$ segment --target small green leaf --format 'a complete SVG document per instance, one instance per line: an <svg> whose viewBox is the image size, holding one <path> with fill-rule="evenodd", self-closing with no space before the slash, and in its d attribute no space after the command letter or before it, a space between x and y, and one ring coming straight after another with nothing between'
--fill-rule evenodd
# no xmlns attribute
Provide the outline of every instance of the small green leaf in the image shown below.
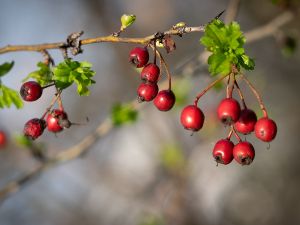
<svg viewBox="0 0 300 225"><path fill-rule="evenodd" d="M23 78L23 82L24 82L31 78L36 80L41 86L45 86L50 83L53 82L52 77L52 73L50 68L45 63L41 62L40 61L37 65L38 68L39 66L39 70L32 72L24 79Z"/></svg>
<svg viewBox="0 0 300 225"><path fill-rule="evenodd" d="M116 103L112 108L111 115L112 121L115 126L120 126L127 123L132 123L136 121L138 116L138 111L134 109L132 105L130 104L124 104Z"/></svg>
<svg viewBox="0 0 300 225"><path fill-rule="evenodd" d="M5 86L6 85L1 84L0 89L0 108L1 108L7 107L8 108L13 104L15 105L17 109L19 109L23 107L23 103L20 97L18 92Z"/></svg>
<svg viewBox="0 0 300 225"><path fill-rule="evenodd" d="M14 61L13 61L10 63L7 62L0 65L0 77L1 77L6 74L11 70L14 65Z"/></svg>
<svg viewBox="0 0 300 225"><path fill-rule="evenodd" d="M89 91L88 87L95 83L95 81L91 79L95 74L95 73L92 69L91 71L92 64L88 62L82 61L84 62L73 61L70 59L68 59L58 65L54 68L53 69L53 80L55 81L56 87L60 89L64 89L68 87L74 83L77 84L77 91L80 96L85 96L89 95L90 91Z"/></svg>
<svg viewBox="0 0 300 225"><path fill-rule="evenodd" d="M121 30L123 30L130 26L135 22L136 18L136 16L131 14L129 15L130 14L125 14L121 16Z"/></svg>

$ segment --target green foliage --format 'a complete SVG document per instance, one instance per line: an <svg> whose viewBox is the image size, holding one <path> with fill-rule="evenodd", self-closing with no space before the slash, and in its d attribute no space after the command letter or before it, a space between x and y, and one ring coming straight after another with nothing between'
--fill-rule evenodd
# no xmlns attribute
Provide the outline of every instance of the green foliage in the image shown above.
<svg viewBox="0 0 300 225"><path fill-rule="evenodd" d="M0 108L4 108L5 107L9 108L13 103L18 109L23 107L23 103L20 97L18 92L2 84L0 84Z"/></svg>
<svg viewBox="0 0 300 225"><path fill-rule="evenodd" d="M15 135L14 140L15 138L16 143L22 147L31 147L33 143L33 142L34 141L29 138L23 135L24 134L18 134L20 135Z"/></svg>
<svg viewBox="0 0 300 225"><path fill-rule="evenodd" d="M13 61L10 63L7 62L0 65L0 77L1 77L6 74L11 70L14 65L14 61Z"/></svg>
<svg viewBox="0 0 300 225"><path fill-rule="evenodd" d="M225 75L231 72L232 65L236 65L236 66L240 71L241 67L247 70L254 70L254 60L247 56L244 49L245 39L241 31L238 23L234 22L230 23L229 25L225 25L221 20L216 19L209 23L206 27L204 36L199 41L205 46L208 51L213 52L208 59L209 68L209 72L213 75L221 74Z"/></svg>
<svg viewBox="0 0 300 225"><path fill-rule="evenodd" d="M180 171L184 168L186 164L186 160L182 150L179 146L172 144L170 145L168 145L164 146L161 152L161 162L164 167L168 170L173 171Z"/></svg>
<svg viewBox="0 0 300 225"><path fill-rule="evenodd" d="M111 115L112 121L115 126L120 126L127 123L132 123L136 121L138 117L138 111L132 108L134 107L130 104L124 104L116 103L112 108Z"/></svg>
<svg viewBox="0 0 300 225"><path fill-rule="evenodd" d="M132 15L125 14L123 16L122 14L121 21L121 30L123 30L130 26L135 22L136 18L136 16L131 14Z"/></svg>
<svg viewBox="0 0 300 225"><path fill-rule="evenodd" d="M189 101L188 97L191 89L191 82L189 79L185 78L177 80L174 81L172 85L172 89L176 97L175 107L176 106L181 107L188 103L188 99Z"/></svg>
<svg viewBox="0 0 300 225"><path fill-rule="evenodd" d="M159 217L155 216L148 216L144 218L143 219L139 224L140 225L164 225L165 223L163 219Z"/></svg>
<svg viewBox="0 0 300 225"><path fill-rule="evenodd" d="M54 81L52 79L52 74L51 70L49 66L42 62L38 62L37 66L39 69L35 71L30 73L22 82L24 82L31 78L35 79L41 86L44 86Z"/></svg>
<svg viewBox="0 0 300 225"><path fill-rule="evenodd" d="M86 95L84 96L86 96L90 94L88 87L95 83L95 81L91 79L95 74L95 72L91 69L92 65L88 62L83 62L73 61L70 59L68 59L63 62L62 62L55 67L53 69L53 78L52 78L55 82L57 88L62 89L64 89L68 87L74 83L76 83L77 87L77 91L80 96Z"/></svg>

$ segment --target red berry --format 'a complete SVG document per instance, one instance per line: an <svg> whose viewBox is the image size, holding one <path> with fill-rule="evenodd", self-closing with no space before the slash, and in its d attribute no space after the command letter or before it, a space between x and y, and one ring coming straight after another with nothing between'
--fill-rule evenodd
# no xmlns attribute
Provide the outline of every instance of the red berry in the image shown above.
<svg viewBox="0 0 300 225"><path fill-rule="evenodd" d="M265 142L269 142L273 140L275 137L277 133L277 126L275 122L267 117L262 117L264 118L259 119L256 124L255 127L255 133L256 137Z"/></svg>
<svg viewBox="0 0 300 225"><path fill-rule="evenodd" d="M233 149L233 154L234 158L238 163L243 165L247 165L251 164L254 159L255 155L255 153L254 148L252 144L246 141L242 141L235 145Z"/></svg>
<svg viewBox="0 0 300 225"><path fill-rule="evenodd" d="M56 133L61 131L65 128L71 127L70 126L71 124L66 113L63 111L58 109L54 109L48 115L46 119L48 131Z"/></svg>
<svg viewBox="0 0 300 225"><path fill-rule="evenodd" d="M169 111L173 106L175 102L175 96L172 90L163 90L158 93L153 102L154 102L154 104L157 108L158 110L163 111Z"/></svg>
<svg viewBox="0 0 300 225"><path fill-rule="evenodd" d="M227 139L223 139L221 140L220 140L216 143L214 148L213 151L213 156L218 164L219 163L226 165L230 163L233 159L233 153L234 143Z"/></svg>
<svg viewBox="0 0 300 225"><path fill-rule="evenodd" d="M0 130L0 148L4 148L6 144L7 140L6 139L6 133L4 131Z"/></svg>
<svg viewBox="0 0 300 225"><path fill-rule="evenodd" d="M43 92L43 88L40 85L40 84L34 81L30 81L23 83L23 84L20 89L20 94L23 99L23 100L28 101L35 101L40 98Z"/></svg>
<svg viewBox="0 0 300 225"><path fill-rule="evenodd" d="M34 140L40 136L43 132L46 126L46 124L45 120L36 118L30 120L25 124L23 132L25 136L33 140Z"/></svg>
<svg viewBox="0 0 300 225"><path fill-rule="evenodd" d="M218 117L222 122L223 123L227 125L230 125L235 122L239 119L241 109L240 108L240 104L235 99L231 98L224 98L220 103L217 110L218 116Z"/></svg>
<svg viewBox="0 0 300 225"><path fill-rule="evenodd" d="M253 110L249 109L246 108L241 111L239 119L237 122L235 122L234 126L236 130L237 131L243 134L248 134L255 130L254 129L254 128L257 121L257 117L255 112Z"/></svg>
<svg viewBox="0 0 300 225"><path fill-rule="evenodd" d="M141 102L146 101L152 101L156 96L158 92L158 87L156 83L141 83L138 88L137 91L138 96L138 100Z"/></svg>
<svg viewBox="0 0 300 225"><path fill-rule="evenodd" d="M195 131L197 131L201 129L203 125L205 117L202 111L197 106L193 105L188 105L182 110L181 115L181 122L185 129Z"/></svg>
<svg viewBox="0 0 300 225"><path fill-rule="evenodd" d="M143 69L141 73L141 79L144 81L148 82L155 83L157 82L159 77L160 71L159 67L155 64L151 63L148 63Z"/></svg>
<svg viewBox="0 0 300 225"><path fill-rule="evenodd" d="M149 59L149 55L148 51L146 47L137 47L133 49L132 49L130 53L129 60L132 64L136 65L137 69L138 68L142 67L146 65Z"/></svg>

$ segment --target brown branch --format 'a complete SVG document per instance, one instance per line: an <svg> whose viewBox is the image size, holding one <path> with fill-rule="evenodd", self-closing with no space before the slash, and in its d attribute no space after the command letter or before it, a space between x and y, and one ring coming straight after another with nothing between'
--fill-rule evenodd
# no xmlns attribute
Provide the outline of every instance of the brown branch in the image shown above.
<svg viewBox="0 0 300 225"><path fill-rule="evenodd" d="M130 38L116 37L111 35L107 36L99 37L94 38L84 39L80 41L80 45L86 45L90 44L106 42L119 43L125 43L144 44L146 45L156 38L155 34L141 38ZM54 43L50 43L31 45L8 45L4 47L0 48L0 54L9 53L7 52L26 51L37 51L42 52L43 50L50 49L56 49L67 48L66 43L64 42L58 42ZM200 25L202 26L194 27L185 27L181 29L173 29L173 28L162 33L164 35L181 35L190 33L195 32L204 32L204 27L206 26Z"/></svg>

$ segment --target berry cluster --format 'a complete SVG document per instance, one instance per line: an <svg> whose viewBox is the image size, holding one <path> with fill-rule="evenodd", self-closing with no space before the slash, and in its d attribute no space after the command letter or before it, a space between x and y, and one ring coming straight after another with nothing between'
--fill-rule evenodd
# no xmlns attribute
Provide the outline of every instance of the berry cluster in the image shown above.
<svg viewBox="0 0 300 225"><path fill-rule="evenodd" d="M141 102L145 101L148 102L153 100L153 102L157 109L161 111L169 111L173 106L175 102L175 96L171 88L171 77L169 73L165 63L160 53L156 49L154 45L154 63L148 63L149 59L149 53L147 47L137 47L131 50L129 57L130 62L138 68L144 67L141 72L140 77L142 81L137 90L138 97L138 101ZM165 65L169 80L169 87L167 90L163 90L159 91L159 88L157 84L160 77L161 68L156 65L156 55L158 55L161 61L161 65Z"/></svg>
<svg viewBox="0 0 300 225"><path fill-rule="evenodd" d="M181 122L185 129L195 132L200 130L203 126L205 117L201 109L197 105L200 98L212 87L218 82L228 76L227 89L227 96L218 104L217 113L218 119L226 126L230 126L230 131L227 138L219 140L215 145L213 152L213 156L217 163L228 164L234 159L240 164L247 165L251 164L254 159L255 153L253 145L246 141L242 141L238 134L239 133L247 135L254 131L257 138L265 142L270 142L275 138L277 131L277 127L275 122L269 118L265 107L257 91L245 76L241 74L240 75L247 83L257 98L264 116L258 120L255 112L247 107L241 90L236 80L236 76L240 74L233 66L233 72L217 80L210 85L196 97L194 105L189 105L184 108L181 113ZM242 102L243 108L241 109L240 103L232 97L233 88L236 88ZM238 141L236 145L230 140L233 133ZM234 80L230 83L231 79Z"/></svg>
<svg viewBox="0 0 300 225"><path fill-rule="evenodd" d="M51 132L55 133L60 132L65 128L69 128L72 124L69 120L67 115L63 108L60 98L60 92L58 91L55 96L51 104L41 118L35 118L31 119L25 123L24 129L23 131L25 136L33 140L41 136L46 128ZM43 87L38 83L34 81L29 81L22 84L20 90L20 94L23 100L31 102L39 99L42 95L44 89L55 84L51 84ZM55 109L51 110L52 107L57 100L59 100L59 109Z"/></svg>

